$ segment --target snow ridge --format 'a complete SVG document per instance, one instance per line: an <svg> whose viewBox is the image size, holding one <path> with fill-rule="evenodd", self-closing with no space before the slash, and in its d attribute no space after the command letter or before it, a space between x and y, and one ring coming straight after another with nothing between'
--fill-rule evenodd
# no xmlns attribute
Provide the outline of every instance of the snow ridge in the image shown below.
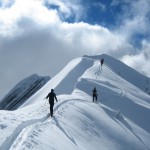
<svg viewBox="0 0 150 150"><path fill-rule="evenodd" d="M149 141L150 137L150 96L142 90L144 83L145 77L139 74L135 70L134 74L127 66L122 65L122 63L106 55L99 56L83 56L85 57L75 59L68 64L64 69L48 82L39 90L21 107L14 111L5 111L1 110L0 121L0 148L14 150L18 149L35 150L39 149L50 150L64 150L68 149L75 150L95 150L99 149L106 150L150 150L150 145ZM54 88L58 99L58 103L55 103L54 110L54 117L52 118L48 117L49 111L49 106L48 101L43 100L52 87ZM98 92L98 103L92 102L92 91L95 86ZM104 65L100 67L99 59L104 57L105 61ZM135 81L139 81L141 80L143 84L134 84ZM129 81L134 78L134 83ZM112 65L115 60L116 64Z"/></svg>

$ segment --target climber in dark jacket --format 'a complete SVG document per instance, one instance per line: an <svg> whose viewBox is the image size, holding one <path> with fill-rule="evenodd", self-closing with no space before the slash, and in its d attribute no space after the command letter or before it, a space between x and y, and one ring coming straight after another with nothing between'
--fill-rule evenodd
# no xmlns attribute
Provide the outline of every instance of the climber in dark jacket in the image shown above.
<svg viewBox="0 0 150 150"><path fill-rule="evenodd" d="M104 62L104 61L103 57L100 61L101 65L102 66Z"/></svg>
<svg viewBox="0 0 150 150"><path fill-rule="evenodd" d="M96 88L96 86L93 90L93 101L94 103L94 99L97 103L97 98L98 96Z"/></svg>
<svg viewBox="0 0 150 150"><path fill-rule="evenodd" d="M58 101L56 95L57 94L55 94L53 89L51 89L51 91L46 97L46 99L49 98L50 110L50 114L52 118L53 116L53 110L54 104L54 100L55 98L56 102Z"/></svg>

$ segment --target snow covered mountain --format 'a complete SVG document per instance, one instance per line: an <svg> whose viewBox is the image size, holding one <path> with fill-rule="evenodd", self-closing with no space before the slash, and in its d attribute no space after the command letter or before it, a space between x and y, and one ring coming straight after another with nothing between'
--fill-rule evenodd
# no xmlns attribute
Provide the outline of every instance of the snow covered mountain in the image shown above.
<svg viewBox="0 0 150 150"><path fill-rule="evenodd" d="M104 57L105 59L105 63L107 66L109 68L116 74L120 76L122 78L123 78L129 82L134 85L148 94L150 94L150 78L147 77L142 74L141 74L132 68L126 65L120 61L111 57L107 55L102 55L104 56L86 56L86 57L95 59L99 59L100 57Z"/></svg>
<svg viewBox="0 0 150 150"><path fill-rule="evenodd" d="M98 56L86 56L79 58L73 60L59 73L48 82L30 98L18 109L14 111L10 111L0 110L0 149L5 150L67 150L111 150L150 150L150 96L145 91L145 87L149 87L149 83L148 85L149 78L145 77L121 62L107 55L102 55ZM54 118L49 118L49 105L47 100L43 100L51 89L54 88L59 101L55 103L54 112ZM96 87L99 95L97 104L92 102L92 91L94 87ZM105 58L104 66L100 67L99 58Z"/></svg>
<svg viewBox="0 0 150 150"><path fill-rule="evenodd" d="M49 76L43 77L36 75L38 74L34 74L26 78L21 81L0 101L0 109L8 110L12 110L16 109L21 105L30 97L35 93L44 85L50 80L50 77Z"/></svg>

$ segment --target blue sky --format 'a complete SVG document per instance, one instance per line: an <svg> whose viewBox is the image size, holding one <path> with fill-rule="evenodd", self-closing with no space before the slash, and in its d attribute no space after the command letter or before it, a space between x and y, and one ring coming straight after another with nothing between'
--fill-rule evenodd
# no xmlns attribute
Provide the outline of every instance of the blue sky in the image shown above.
<svg viewBox="0 0 150 150"><path fill-rule="evenodd" d="M81 22L80 21L86 22L93 25L95 24L99 24L103 26L110 27L116 24L116 14L117 16L120 12L121 14L121 7L120 5L112 6L112 1L106 0L108 1L105 1L101 0L103 1L95 0L96 1L87 0L85 3L85 0L82 0L80 4L84 6L84 12L82 17L77 21ZM72 19L71 17L72 22L76 21L75 20L74 16ZM70 21L68 20L66 19L66 21Z"/></svg>
<svg viewBox="0 0 150 150"><path fill-rule="evenodd" d="M4 95L18 82L24 78L34 73L41 75L48 75L52 77L56 74L72 59L85 55L97 55L105 53L123 61L125 63L143 74L150 76L150 27L149 29L150 21L150 0L25 0L0 0L0 66L1 70L0 75L0 87L0 99Z"/></svg>
<svg viewBox="0 0 150 150"><path fill-rule="evenodd" d="M60 15L61 20L65 22L71 23L80 22L84 22L89 24L94 25L96 24L107 28L110 30L114 30L124 25L124 20L126 19L131 20L135 18L140 12L138 11L144 11L141 9L139 10L133 6L140 2L140 0L132 0L132 2L129 0L121 0L123 1L115 0L77 0L79 1L74 1L73 4L75 3L80 8L82 8L79 13L81 13L80 17L77 17L76 13L78 13L77 11L72 8L71 9L72 13L68 16L69 15L65 15L65 13L61 11L61 6L57 4L49 3L49 1L45 1L45 5L48 9L52 9L57 10ZM149 32L144 32L144 33L139 31L139 32L132 33L134 34L130 37L130 44L137 48L141 48L142 44L141 41L144 39L150 39L150 37ZM149 11L148 11L144 14L149 24L150 18ZM150 5L150 2L144 0L142 5ZM135 9L134 11L133 8Z"/></svg>
<svg viewBox="0 0 150 150"><path fill-rule="evenodd" d="M49 4L48 0L47 2L46 0L45 5L48 9L56 9L60 14L62 16L61 19L66 22L72 23L76 22L80 22L82 21L93 25L95 24L99 24L104 26L109 27L116 25L117 21L117 18L116 18L122 11L122 7L127 6L128 4L123 2L120 4L116 5L110 0L85 0L80 0L78 4L80 8L81 7L82 7L83 11L80 17L80 18L77 19L76 16L77 11L76 13L72 8L72 14L69 16L65 16L65 13L63 14L60 9L61 9L59 5L55 4Z"/></svg>

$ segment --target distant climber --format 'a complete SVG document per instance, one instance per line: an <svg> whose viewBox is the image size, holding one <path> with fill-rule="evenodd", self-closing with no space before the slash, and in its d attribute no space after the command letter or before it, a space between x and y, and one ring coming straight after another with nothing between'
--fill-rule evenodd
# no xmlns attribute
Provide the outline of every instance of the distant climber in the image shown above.
<svg viewBox="0 0 150 150"><path fill-rule="evenodd" d="M55 98L56 102L58 101L55 93L54 94L54 89L51 89L51 91L46 97L46 99L49 98L50 110L50 114L52 118L53 116L53 110L54 104L54 100Z"/></svg>
<svg viewBox="0 0 150 150"><path fill-rule="evenodd" d="M104 62L104 61L103 57L100 61L101 65L102 66Z"/></svg>
<svg viewBox="0 0 150 150"><path fill-rule="evenodd" d="M97 102L97 98L98 96L97 92L96 87L94 87L93 92L93 103L94 101Z"/></svg>

